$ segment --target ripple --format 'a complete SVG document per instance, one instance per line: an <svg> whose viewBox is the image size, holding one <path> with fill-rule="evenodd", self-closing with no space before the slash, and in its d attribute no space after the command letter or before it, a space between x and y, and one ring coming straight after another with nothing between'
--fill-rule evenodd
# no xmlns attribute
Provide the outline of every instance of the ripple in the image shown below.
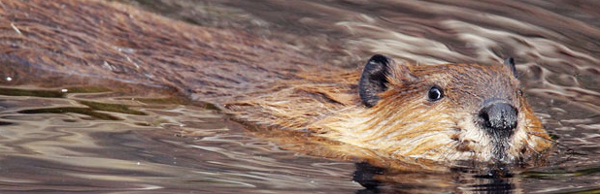
<svg viewBox="0 0 600 194"><path fill-rule="evenodd" d="M526 2L508 1L399 1L391 0L289 1L255 0L189 1L163 0L150 2L122 0L174 19L162 21L161 16L148 15L172 28L158 29L125 21L136 21L139 10L112 2L117 8L112 18L84 17L62 17L46 30L31 25L41 18L52 19L47 12L26 10L53 10L59 7L20 7L13 1L4 2L3 7L9 7L0 19L9 26L2 37L5 52L0 58L2 65L0 84L11 85L0 89L0 189L4 192L159 193L370 193L495 192L597 192L599 183L600 124L600 26L597 2L531 0ZM199 88L215 91L226 87L228 82L236 83L236 92L254 89L248 83L270 76L256 69L255 63L292 64L316 63L356 69L375 53L386 54L403 61L430 64L453 62L495 64L510 56L516 59L519 76L531 104L553 137L556 147L549 155L547 165L534 169L514 169L505 177L501 173L459 168L452 172L436 174L398 172L368 165L308 156L284 148L312 149L309 145L285 145L259 137L215 110L162 96L114 93L100 88L57 88L32 91L30 86L14 86L44 79L53 81L47 85L88 83L86 78L110 81L111 89L126 86L112 83L140 84L130 87L176 88L197 100L207 100L188 88ZM249 37L228 33L228 29L236 29L260 36L250 49L237 44ZM244 78L214 76L231 71L232 64L253 74ZM161 43L158 48L145 48L147 42L130 42L148 34L159 36L153 40ZM112 23L153 32L125 36ZM202 31L176 20L198 25L218 27L223 36ZM81 15L103 8L103 3L81 5ZM191 67L200 61L209 63L209 68L200 70ZM193 37L212 37L213 42L201 42ZM62 3L60 9L72 9L77 5ZM62 32L59 38L47 34L58 29ZM180 48L169 47L169 41L179 41ZM232 39L236 44L220 44L221 39ZM280 42L287 46L271 48L272 42ZM288 55L270 56L276 49ZM205 83L206 78L217 79L212 85ZM34 45L35 40L44 40L48 44ZM307 56L288 61L287 56ZM193 29L177 34L177 29ZM224 54L219 49L236 50ZM77 60L85 56L91 60Z"/></svg>

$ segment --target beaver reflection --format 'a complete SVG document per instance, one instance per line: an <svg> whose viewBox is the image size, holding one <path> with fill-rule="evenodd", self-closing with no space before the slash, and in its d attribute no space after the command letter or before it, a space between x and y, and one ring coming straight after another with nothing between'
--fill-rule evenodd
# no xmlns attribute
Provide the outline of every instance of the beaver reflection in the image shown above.
<svg viewBox="0 0 600 194"><path fill-rule="evenodd" d="M353 175L353 180L361 185L365 188L356 192L358 194L398 193L429 193L452 192L459 192L495 194L512 193L518 188L512 181L513 177L508 170L501 166L497 166L483 171L478 171L473 169L459 168L454 168L451 172L442 174L438 173L410 172L395 172L392 170L374 166L363 162L361 163L356 163L356 170ZM463 185L458 187L455 185Z"/></svg>

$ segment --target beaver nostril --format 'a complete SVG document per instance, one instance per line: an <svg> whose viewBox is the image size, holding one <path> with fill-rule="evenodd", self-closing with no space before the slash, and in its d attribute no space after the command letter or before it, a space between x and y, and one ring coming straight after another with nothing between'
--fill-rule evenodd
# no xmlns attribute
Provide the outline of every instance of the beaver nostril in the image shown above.
<svg viewBox="0 0 600 194"><path fill-rule="evenodd" d="M495 136L499 136L506 137L510 136L517 125L518 112L515 107L509 104L505 103L494 103L483 108L478 115L480 119L480 124L490 133Z"/></svg>
<svg viewBox="0 0 600 194"><path fill-rule="evenodd" d="M491 128L491 124L489 120L489 116L487 112L485 111L481 111L479 115L479 116L483 121L483 125L486 127Z"/></svg>

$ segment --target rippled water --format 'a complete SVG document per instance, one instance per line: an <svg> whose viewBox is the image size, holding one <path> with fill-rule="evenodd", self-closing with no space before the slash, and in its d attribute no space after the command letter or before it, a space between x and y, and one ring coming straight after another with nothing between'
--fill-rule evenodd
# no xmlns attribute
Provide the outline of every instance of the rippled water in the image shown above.
<svg viewBox="0 0 600 194"><path fill-rule="evenodd" d="M179 100L138 98L121 94L103 92L87 94L68 93L64 98L46 98L31 96L0 96L0 120L2 124L0 131L0 149L2 153L0 187L3 192L11 191L17 193L43 192L58 193L70 192L93 193L103 192L118 193L253 193L291 191L349 192L361 188L347 179L352 176L353 164L297 155L293 152L279 149L277 145L253 136L247 132L238 124L232 122L214 110L192 104L174 104ZM50 108L62 108L57 113L49 114L39 110ZM90 110L75 113L66 107L86 108ZM97 106L89 106L87 102L103 102ZM107 118L97 114L110 115L115 118ZM114 104L125 105L130 108L123 108ZM125 109L139 112L123 111Z"/></svg>
<svg viewBox="0 0 600 194"><path fill-rule="evenodd" d="M131 1L125 2L160 15L202 26L210 26L222 29L241 29L266 38L281 41L293 46L297 51L330 65L357 69L374 53L383 53L398 59L422 63L461 62L492 63L508 56L516 59L530 103L556 141L556 147L545 165L533 168L510 168L503 172L489 172L479 169L457 168L448 173L401 172L360 163L309 156L286 149L268 138L255 136L252 132L209 106L159 95L150 100L146 94L135 92L126 93L101 89L70 89L54 88L47 92L29 92L41 89L24 85L0 89L0 174L0 189L5 193L64 193L68 192L101 193L424 193L441 192L458 193L474 191L485 193L600 193L600 27L600 4L595 1L395 1L391 0L287 1L256 0L252 1L223 0L219 1ZM0 72L3 77L11 72ZM5 28L13 30L8 23Z"/></svg>

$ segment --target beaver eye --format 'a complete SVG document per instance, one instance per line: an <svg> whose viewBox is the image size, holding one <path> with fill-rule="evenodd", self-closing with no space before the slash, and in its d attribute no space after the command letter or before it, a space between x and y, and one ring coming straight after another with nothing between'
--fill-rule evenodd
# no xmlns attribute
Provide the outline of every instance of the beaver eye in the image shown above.
<svg viewBox="0 0 600 194"><path fill-rule="evenodd" d="M519 96L523 96L524 94L522 90L523 89L518 89L517 93L518 95Z"/></svg>
<svg viewBox="0 0 600 194"><path fill-rule="evenodd" d="M428 93L428 97L430 101L435 101L439 100L444 97L444 93L443 93L442 89L437 86L433 86L429 91Z"/></svg>

